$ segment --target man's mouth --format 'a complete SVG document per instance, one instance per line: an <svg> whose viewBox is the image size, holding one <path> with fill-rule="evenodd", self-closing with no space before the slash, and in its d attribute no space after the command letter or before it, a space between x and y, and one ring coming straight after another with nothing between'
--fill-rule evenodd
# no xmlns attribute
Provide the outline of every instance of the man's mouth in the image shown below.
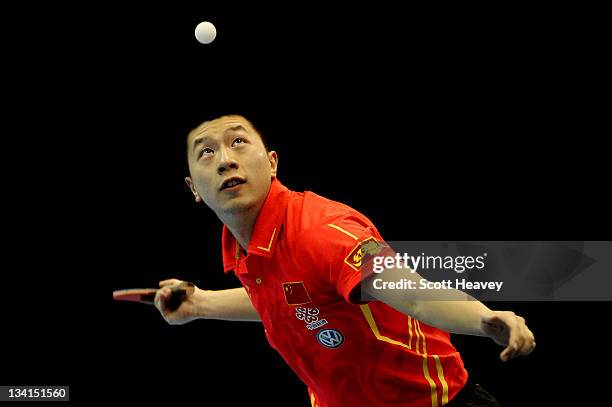
<svg viewBox="0 0 612 407"><path fill-rule="evenodd" d="M239 177L233 177L226 179L222 184L219 190L222 190L235 187L235 186L246 183L246 179Z"/></svg>

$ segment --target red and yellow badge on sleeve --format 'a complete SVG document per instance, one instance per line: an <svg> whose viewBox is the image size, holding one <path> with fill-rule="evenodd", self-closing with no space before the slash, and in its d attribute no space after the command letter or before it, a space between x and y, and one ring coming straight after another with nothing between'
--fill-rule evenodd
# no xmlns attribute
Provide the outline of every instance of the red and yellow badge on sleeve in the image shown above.
<svg viewBox="0 0 612 407"><path fill-rule="evenodd" d="M370 257L379 254L387 246L383 243L378 241L375 237L369 237L359 242L358 242L345 259L343 262L356 271L360 270L363 264L369 261Z"/></svg>

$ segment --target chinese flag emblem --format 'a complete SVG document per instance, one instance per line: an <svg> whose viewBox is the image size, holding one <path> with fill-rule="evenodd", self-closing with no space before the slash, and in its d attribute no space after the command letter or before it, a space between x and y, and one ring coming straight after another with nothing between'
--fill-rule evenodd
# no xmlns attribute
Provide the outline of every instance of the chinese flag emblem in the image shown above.
<svg viewBox="0 0 612 407"><path fill-rule="evenodd" d="M303 282L287 282L282 284L283 290L287 303L289 306L306 304L312 302Z"/></svg>

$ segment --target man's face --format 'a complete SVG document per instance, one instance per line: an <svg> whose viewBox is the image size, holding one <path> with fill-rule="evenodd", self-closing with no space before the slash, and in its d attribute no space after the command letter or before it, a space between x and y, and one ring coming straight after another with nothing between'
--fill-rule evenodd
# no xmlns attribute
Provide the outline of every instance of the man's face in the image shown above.
<svg viewBox="0 0 612 407"><path fill-rule="evenodd" d="M247 120L239 116L224 116L201 125L190 133L188 139L188 163L191 176L185 179L197 202L204 201L216 214L237 214L262 204L266 197L271 183L271 179L276 176L277 156L273 151L268 153L259 135Z"/></svg>

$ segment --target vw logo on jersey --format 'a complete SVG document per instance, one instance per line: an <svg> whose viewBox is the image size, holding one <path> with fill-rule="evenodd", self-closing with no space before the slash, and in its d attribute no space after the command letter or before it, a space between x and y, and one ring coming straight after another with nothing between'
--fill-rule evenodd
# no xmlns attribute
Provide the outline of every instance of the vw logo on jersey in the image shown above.
<svg viewBox="0 0 612 407"><path fill-rule="evenodd" d="M317 339L323 346L334 349L339 347L344 342L344 338L341 332L337 330L333 329L326 329L321 331L317 335Z"/></svg>

